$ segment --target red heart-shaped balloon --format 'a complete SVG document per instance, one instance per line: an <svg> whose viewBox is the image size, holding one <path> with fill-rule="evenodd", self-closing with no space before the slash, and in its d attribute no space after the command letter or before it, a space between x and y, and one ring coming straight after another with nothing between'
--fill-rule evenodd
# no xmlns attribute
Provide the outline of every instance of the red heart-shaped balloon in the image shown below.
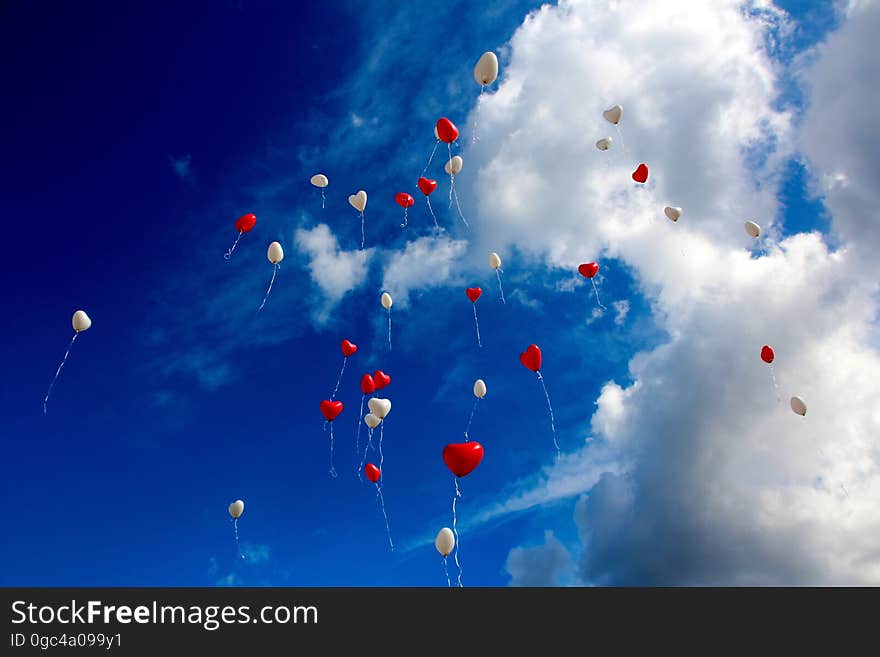
<svg viewBox="0 0 880 657"><path fill-rule="evenodd" d="M395 201L401 206L405 208L411 207L415 202L413 197L409 193L401 192L395 195Z"/></svg>
<svg viewBox="0 0 880 657"><path fill-rule="evenodd" d="M390 384L391 380L391 377L380 370L376 370L373 375L373 378L376 390L380 390Z"/></svg>
<svg viewBox="0 0 880 657"><path fill-rule="evenodd" d="M481 288L477 287L472 287L470 288L466 288L466 295L474 304L482 294Z"/></svg>
<svg viewBox="0 0 880 657"><path fill-rule="evenodd" d="M767 363L772 363L775 357L774 351L771 346L765 344L762 348L760 356L762 360Z"/></svg>
<svg viewBox="0 0 880 657"><path fill-rule="evenodd" d="M466 443L454 443L446 445L443 450L442 455L444 461L448 469L457 477L464 477L475 469L481 461L484 455L484 450L481 444L474 441L470 441Z"/></svg>
<svg viewBox="0 0 880 657"><path fill-rule="evenodd" d="M346 339L341 340L341 349L344 356L348 357L354 354L358 349L357 345Z"/></svg>
<svg viewBox="0 0 880 657"><path fill-rule="evenodd" d="M640 183L644 183L647 181L649 172L648 171L648 167L643 163L636 168L632 175L633 180Z"/></svg>
<svg viewBox="0 0 880 657"><path fill-rule="evenodd" d="M373 377L369 373L362 375L360 382L360 386L363 394L370 394L375 391L376 387Z"/></svg>
<svg viewBox="0 0 880 657"><path fill-rule="evenodd" d="M436 190L438 184L436 180L430 179L421 176L418 180L417 185L422 193L427 196Z"/></svg>
<svg viewBox="0 0 880 657"><path fill-rule="evenodd" d="M532 344L525 351L520 354L520 359L522 364L529 369L536 372L540 369L542 361L542 355L538 345Z"/></svg>
<svg viewBox="0 0 880 657"><path fill-rule="evenodd" d="M583 276L589 279L594 277L597 273L599 269L599 265L593 261L589 263L581 264L578 268L578 272Z"/></svg>
<svg viewBox="0 0 880 657"><path fill-rule="evenodd" d="M436 130L438 138L445 143L452 143L458 138L459 132L456 126L446 117L441 117L436 124Z"/></svg>
<svg viewBox="0 0 880 657"><path fill-rule="evenodd" d="M256 215L249 213L239 217L235 223L235 229L240 232L247 233L254 228L256 221Z"/></svg>
<svg viewBox="0 0 880 657"><path fill-rule="evenodd" d="M380 479L381 473L380 469L372 463L367 463L364 468L365 475L370 482L376 483Z"/></svg>
<svg viewBox="0 0 880 657"><path fill-rule="evenodd" d="M326 399L321 401L320 406L321 413L322 413L327 421L332 421L343 411L343 403L340 401L331 401Z"/></svg>

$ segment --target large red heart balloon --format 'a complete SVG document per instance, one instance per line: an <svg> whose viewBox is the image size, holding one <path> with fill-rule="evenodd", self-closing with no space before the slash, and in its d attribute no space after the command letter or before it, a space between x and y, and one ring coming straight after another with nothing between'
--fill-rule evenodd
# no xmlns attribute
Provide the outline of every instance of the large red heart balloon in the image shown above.
<svg viewBox="0 0 880 657"><path fill-rule="evenodd" d="M324 399L320 404L320 408L321 412L327 421L332 421L343 411L343 405L341 401L332 401Z"/></svg>
<svg viewBox="0 0 880 657"><path fill-rule="evenodd" d="M446 117L441 117L436 124L436 130L438 138L445 143L452 143L458 138L459 132L456 126Z"/></svg>
<svg viewBox="0 0 880 657"><path fill-rule="evenodd" d="M597 273L599 269L599 265L593 261L589 263L581 264L578 268L578 272L583 276L589 279L594 277Z"/></svg>
<svg viewBox="0 0 880 657"><path fill-rule="evenodd" d="M348 357L354 354L358 349L357 345L346 339L341 340L341 349L344 356Z"/></svg>
<svg viewBox="0 0 880 657"><path fill-rule="evenodd" d="M761 352L761 359L768 364L773 362L775 355L774 351L771 346L767 345L763 345Z"/></svg>
<svg viewBox="0 0 880 657"><path fill-rule="evenodd" d="M418 180L417 185L422 193L427 196L436 190L438 184L436 180L430 179L421 176Z"/></svg>
<svg viewBox="0 0 880 657"><path fill-rule="evenodd" d="M647 181L649 172L648 171L648 167L643 163L636 168L632 175L633 180L640 183L644 183Z"/></svg>
<svg viewBox="0 0 880 657"><path fill-rule="evenodd" d="M364 468L365 475L370 482L376 483L380 479L381 473L380 469L372 463L367 463Z"/></svg>
<svg viewBox="0 0 880 657"><path fill-rule="evenodd" d="M520 354L520 359L522 364L529 369L536 372L540 369L542 361L542 355L538 345L532 344L525 351Z"/></svg>
<svg viewBox="0 0 880 657"><path fill-rule="evenodd" d="M413 197L409 194L404 192L400 192L395 195L395 201L401 206L405 208L411 207L415 202Z"/></svg>
<svg viewBox="0 0 880 657"><path fill-rule="evenodd" d="M391 377L380 370L376 370L373 375L376 390L380 390L390 384L391 380Z"/></svg>
<svg viewBox="0 0 880 657"><path fill-rule="evenodd" d="M376 387L373 377L368 373L362 376L360 381L360 385L362 392L364 395L373 393L375 391Z"/></svg>
<svg viewBox="0 0 880 657"><path fill-rule="evenodd" d="M254 228L256 221L256 215L249 213L239 217L235 223L235 229L240 232L246 233Z"/></svg>
<svg viewBox="0 0 880 657"><path fill-rule="evenodd" d="M466 295L474 304L482 294L481 288L477 287L473 287L471 288L466 288Z"/></svg>
<svg viewBox="0 0 880 657"><path fill-rule="evenodd" d="M444 461L449 470L457 477L464 477L475 469L481 461L484 455L484 450L481 444L474 441L470 441L466 443L454 443L446 445L443 450L442 455Z"/></svg>

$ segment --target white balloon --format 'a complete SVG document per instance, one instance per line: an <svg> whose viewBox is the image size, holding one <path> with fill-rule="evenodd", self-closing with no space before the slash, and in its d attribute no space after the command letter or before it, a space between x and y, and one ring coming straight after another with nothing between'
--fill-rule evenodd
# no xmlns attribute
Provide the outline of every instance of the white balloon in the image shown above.
<svg viewBox="0 0 880 657"><path fill-rule="evenodd" d="M91 325L91 320L83 310L78 310L73 314L72 321L73 329L78 333L89 329Z"/></svg>
<svg viewBox="0 0 880 657"><path fill-rule="evenodd" d="M474 77L477 83L483 86L490 85L497 79L499 66L497 57L494 52L486 51L479 59L474 69Z"/></svg>
<svg viewBox="0 0 880 657"><path fill-rule="evenodd" d="M360 212L364 212L367 202L367 194L364 190L360 190L354 195L350 195L348 198L350 205Z"/></svg>
<svg viewBox="0 0 880 657"><path fill-rule="evenodd" d="M489 256L489 264L491 268L496 270L500 268L502 263L500 256L496 252L492 252Z"/></svg>
<svg viewBox="0 0 880 657"><path fill-rule="evenodd" d="M239 518L242 514L244 509L244 502L241 500L237 500L229 505L228 510L229 513L232 518L235 519Z"/></svg>
<svg viewBox="0 0 880 657"><path fill-rule="evenodd" d="M322 188L328 186L329 182L328 178L323 174L314 174L310 180L311 184L317 187Z"/></svg>
<svg viewBox="0 0 880 657"><path fill-rule="evenodd" d="M473 392L476 397L482 399L487 393L487 388L485 382L481 379L477 379L474 384L473 388Z"/></svg>
<svg viewBox="0 0 880 657"><path fill-rule="evenodd" d="M284 256L283 248L279 242L273 241L269 246L267 252L267 257L269 261L273 264L278 264L283 260Z"/></svg>
<svg viewBox="0 0 880 657"><path fill-rule="evenodd" d="M463 164L463 160L461 156L455 155L445 164L444 168L447 174L453 175L458 174L462 170Z"/></svg>
<svg viewBox="0 0 880 657"><path fill-rule="evenodd" d="M790 405L793 412L799 415L804 416L806 415L807 409L805 402L799 397L795 396L790 399Z"/></svg>
<svg viewBox="0 0 880 657"><path fill-rule="evenodd" d="M745 229L749 236L756 238L760 236L761 230L760 226L756 223L752 221L746 221L744 225L745 225Z"/></svg>
<svg viewBox="0 0 880 657"><path fill-rule="evenodd" d="M372 397L368 402L368 407L372 414L373 414L380 419L383 419L387 416L391 409L391 401L388 399Z"/></svg>
<svg viewBox="0 0 880 657"><path fill-rule="evenodd" d="M381 303L384 308L389 309L393 306L393 300L390 294L384 292L381 296Z"/></svg>
<svg viewBox="0 0 880 657"><path fill-rule="evenodd" d="M364 421L367 426L371 429L375 428L383 421L373 413L369 413L364 417Z"/></svg>
<svg viewBox="0 0 880 657"><path fill-rule="evenodd" d="M680 217L682 213L682 208L668 206L663 209L665 214L672 222L677 222Z"/></svg>
<svg viewBox="0 0 880 657"><path fill-rule="evenodd" d="M622 116L623 110L622 105L614 105L614 106L604 111L603 114L604 118L609 122L616 125L620 122Z"/></svg>
<svg viewBox="0 0 880 657"><path fill-rule="evenodd" d="M609 150L612 146L614 140L610 137L606 137L601 139L596 142L596 147L600 150L604 151Z"/></svg>
<svg viewBox="0 0 880 657"><path fill-rule="evenodd" d="M438 533L435 539L435 547L444 558L451 554L455 546L455 538L451 529L444 527Z"/></svg>

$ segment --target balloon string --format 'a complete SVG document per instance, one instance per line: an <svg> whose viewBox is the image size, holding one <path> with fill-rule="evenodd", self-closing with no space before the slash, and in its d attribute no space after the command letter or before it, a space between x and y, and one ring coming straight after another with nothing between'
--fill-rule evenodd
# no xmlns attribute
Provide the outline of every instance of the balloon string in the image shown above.
<svg viewBox="0 0 880 657"><path fill-rule="evenodd" d="M335 399L341 380L343 373L347 363L347 356L344 356L343 363L339 374L337 380L334 390L331 396L331 400Z"/></svg>
<svg viewBox="0 0 880 657"><path fill-rule="evenodd" d="M478 340L478 345L481 349L482 346L478 320L477 316L476 305L475 303L471 305L473 305L473 309L475 324L477 340Z"/></svg>
<svg viewBox="0 0 880 657"><path fill-rule="evenodd" d="M325 193L323 188L321 188L322 205L322 209L325 209Z"/></svg>
<svg viewBox="0 0 880 657"><path fill-rule="evenodd" d="M435 143L430 155L429 159L425 167L422 172L422 178L426 172L432 161L437 148L440 142L439 138Z"/></svg>
<svg viewBox="0 0 880 657"><path fill-rule="evenodd" d="M775 371L771 362L769 367L771 374L772 382L775 390L778 404L782 402L779 390L779 386L776 379L775 375Z"/></svg>
<svg viewBox="0 0 880 657"><path fill-rule="evenodd" d="M366 462L368 451L372 444L372 439L373 429L368 427L368 439L359 468L359 473L362 473Z"/></svg>
<svg viewBox="0 0 880 657"><path fill-rule="evenodd" d="M501 270L496 268L496 276L498 281L501 297L502 303L506 304L506 300L505 300L501 277Z"/></svg>
<svg viewBox="0 0 880 657"><path fill-rule="evenodd" d="M384 517L386 528L386 532L388 539L390 550L394 551L394 546L391 535L389 520L385 507L384 498L382 493L382 489L378 482L376 484L377 492L377 496L380 502L380 506ZM380 477L384 474L380 472Z"/></svg>
<svg viewBox="0 0 880 657"><path fill-rule="evenodd" d="M243 231L240 231L238 235L231 248L224 254L224 259L229 260L243 234Z"/></svg>
<svg viewBox="0 0 880 657"><path fill-rule="evenodd" d="M439 225L437 219L435 215L428 196L425 196L428 207L430 213L432 217L435 224L435 227L439 229Z"/></svg>
<svg viewBox="0 0 880 657"><path fill-rule="evenodd" d="M56 371L55 375L51 382L43 401L44 416L47 414L47 406L50 395L55 384L58 379L63 368L69 356L72 347L79 333L76 331L68 346L64 356Z"/></svg>
<svg viewBox="0 0 880 657"><path fill-rule="evenodd" d="M455 491L452 503L453 521L453 530L455 538L455 552L454 557L455 563L458 569L457 586L462 588L462 570L459 558L459 549L460 541L457 529L457 517L456 504L457 498L461 497L461 492L458 483L458 479L456 476L454 480L455 487Z"/></svg>
<svg viewBox="0 0 880 657"><path fill-rule="evenodd" d="M458 214L460 218L463 222L465 226L469 228L469 224L467 220L463 216L462 209L461 211L458 195L457 197L457 192L454 192L455 203L457 208Z"/></svg>
<svg viewBox="0 0 880 657"><path fill-rule="evenodd" d="M262 310L266 303L270 293L276 277L277 272L280 268L280 264L275 262L273 273L267 291L263 300L258 310L259 313Z"/></svg>
<svg viewBox="0 0 880 657"><path fill-rule="evenodd" d="M544 391L550 416L552 432L553 432L553 440L557 455L557 461L561 456L561 451L557 439L554 414L549 395L542 374L537 370L537 375Z"/></svg>
<svg viewBox="0 0 880 657"><path fill-rule="evenodd" d="M328 473L332 478L336 478L338 476L334 466L334 440L333 425L330 421L330 448L329 453L330 457L329 462L329 469Z"/></svg>
<svg viewBox="0 0 880 657"><path fill-rule="evenodd" d="M473 404L469 419L464 434L467 443L469 440L469 430L478 404L481 398L477 398Z"/></svg>
<svg viewBox="0 0 880 657"><path fill-rule="evenodd" d="M472 137L472 143L476 143L479 139L478 134L478 123L485 86L486 85L481 85L480 94L478 98L474 124L474 129Z"/></svg>
<svg viewBox="0 0 880 657"><path fill-rule="evenodd" d="M356 446L356 458L360 455L359 442L359 436L361 428L363 421L363 408L366 395L364 392L360 405L360 409L357 421ZM360 480L362 480L362 470L358 469L357 473Z"/></svg>
<svg viewBox="0 0 880 657"><path fill-rule="evenodd" d="M598 288L597 288L594 277L590 279L591 281L593 286L596 299L598 306L604 310L608 310L607 309L604 305L603 306L599 298Z"/></svg>
<svg viewBox="0 0 880 657"><path fill-rule="evenodd" d="M401 228L406 228L408 225L408 208L404 206L404 221L402 225L401 223Z"/></svg>
<svg viewBox="0 0 880 657"><path fill-rule="evenodd" d="M360 212L362 240L361 241L361 251L364 251L365 245L365 217L363 211Z"/></svg>
<svg viewBox="0 0 880 657"><path fill-rule="evenodd" d="M380 429L379 446L378 448L380 457L380 462L379 466L380 472L384 482L384 468L383 470L384 462L383 446L384 434L384 419L380 425Z"/></svg>
<svg viewBox="0 0 880 657"><path fill-rule="evenodd" d="M391 310L389 307L388 312L388 341L389 351L393 350L392 349L391 335L392 329Z"/></svg>
<svg viewBox="0 0 880 657"><path fill-rule="evenodd" d="M236 544L237 549L242 560L246 558L242 551L240 546L238 529L237 524L237 518L234 518L234 533Z"/></svg>
<svg viewBox="0 0 880 657"><path fill-rule="evenodd" d="M444 571L447 581L448 588L451 588L451 582L448 570L447 557L445 556L443 557Z"/></svg>
<svg viewBox="0 0 880 657"><path fill-rule="evenodd" d="M622 149L625 154L628 154L623 137L622 131L621 130L619 126L619 124L615 124L615 128L620 139Z"/></svg>

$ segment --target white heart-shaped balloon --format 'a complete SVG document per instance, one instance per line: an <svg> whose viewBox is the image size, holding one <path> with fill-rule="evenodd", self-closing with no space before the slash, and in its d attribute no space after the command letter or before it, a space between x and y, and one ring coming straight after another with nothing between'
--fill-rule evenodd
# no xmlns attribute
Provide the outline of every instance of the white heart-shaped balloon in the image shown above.
<svg viewBox="0 0 880 657"><path fill-rule="evenodd" d="M317 187L322 188L328 186L329 182L328 178L323 174L315 174L310 180L311 184Z"/></svg>
<svg viewBox="0 0 880 657"><path fill-rule="evenodd" d="M443 527L438 533L435 539L435 546L438 551L443 557L447 557L453 550L455 545L455 540L453 532L449 528Z"/></svg>
<svg viewBox="0 0 880 657"><path fill-rule="evenodd" d="M623 109L621 105L616 105L608 109L603 112L603 115L606 120L611 123L617 125L621 119L622 115Z"/></svg>
<svg viewBox="0 0 880 657"><path fill-rule="evenodd" d="M284 256L283 248L279 242L275 241L269 245L267 252L267 257L269 261L273 264L278 264L283 260Z"/></svg>
<svg viewBox="0 0 880 657"><path fill-rule="evenodd" d="M793 412L799 415L804 416L806 415L807 409L805 402L798 396L795 396L790 399L790 405Z"/></svg>
<svg viewBox="0 0 880 657"><path fill-rule="evenodd" d="M72 317L72 326L77 333L84 331L90 328L92 322L84 310L77 310Z"/></svg>
<svg viewBox="0 0 880 657"><path fill-rule="evenodd" d="M393 300L390 294L384 292L380 298L382 306L386 309L390 309L393 304Z"/></svg>
<svg viewBox="0 0 880 657"><path fill-rule="evenodd" d="M453 175L458 174L462 170L463 164L463 160L461 156L455 155L445 164L444 168L447 174Z"/></svg>
<svg viewBox="0 0 880 657"><path fill-rule="evenodd" d="M239 518L242 514L244 509L244 502L241 500L237 500L232 503L228 506L228 511L231 517L235 519Z"/></svg>
<svg viewBox="0 0 880 657"><path fill-rule="evenodd" d="M499 66L497 57L494 52L489 51L484 53L480 58L475 66L474 75L476 82L482 86L490 85L494 82L498 75Z"/></svg>
<svg viewBox="0 0 880 657"><path fill-rule="evenodd" d="M391 401L388 399L373 397L368 402L368 407L371 412L380 419L384 419L391 410Z"/></svg>
<svg viewBox="0 0 880 657"><path fill-rule="evenodd" d="M605 151L610 149L613 143L612 137L606 137L601 139L596 142L596 147L600 150Z"/></svg>
<svg viewBox="0 0 880 657"><path fill-rule="evenodd" d="M360 212L364 212L367 202L367 194L364 190L360 190L355 194L348 197L349 204Z"/></svg>
<svg viewBox="0 0 880 657"><path fill-rule="evenodd" d="M680 217L682 213L682 208L676 207L668 206L664 208L664 212L668 219L676 223Z"/></svg>
<svg viewBox="0 0 880 657"><path fill-rule="evenodd" d="M364 421L367 426L371 429L375 428L383 421L373 413L369 413L364 417Z"/></svg>
<svg viewBox="0 0 880 657"><path fill-rule="evenodd" d="M761 229L759 225L752 221L745 221L745 229L748 235L754 238L759 237L761 233Z"/></svg>
<svg viewBox="0 0 880 657"><path fill-rule="evenodd" d="M485 382L481 379L477 379L474 384L473 388L473 392L476 397L482 399L487 393L487 388Z"/></svg>
<svg viewBox="0 0 880 657"><path fill-rule="evenodd" d="M496 270L500 268L502 263L500 256L496 252L492 252L489 256L489 264L491 268Z"/></svg>

